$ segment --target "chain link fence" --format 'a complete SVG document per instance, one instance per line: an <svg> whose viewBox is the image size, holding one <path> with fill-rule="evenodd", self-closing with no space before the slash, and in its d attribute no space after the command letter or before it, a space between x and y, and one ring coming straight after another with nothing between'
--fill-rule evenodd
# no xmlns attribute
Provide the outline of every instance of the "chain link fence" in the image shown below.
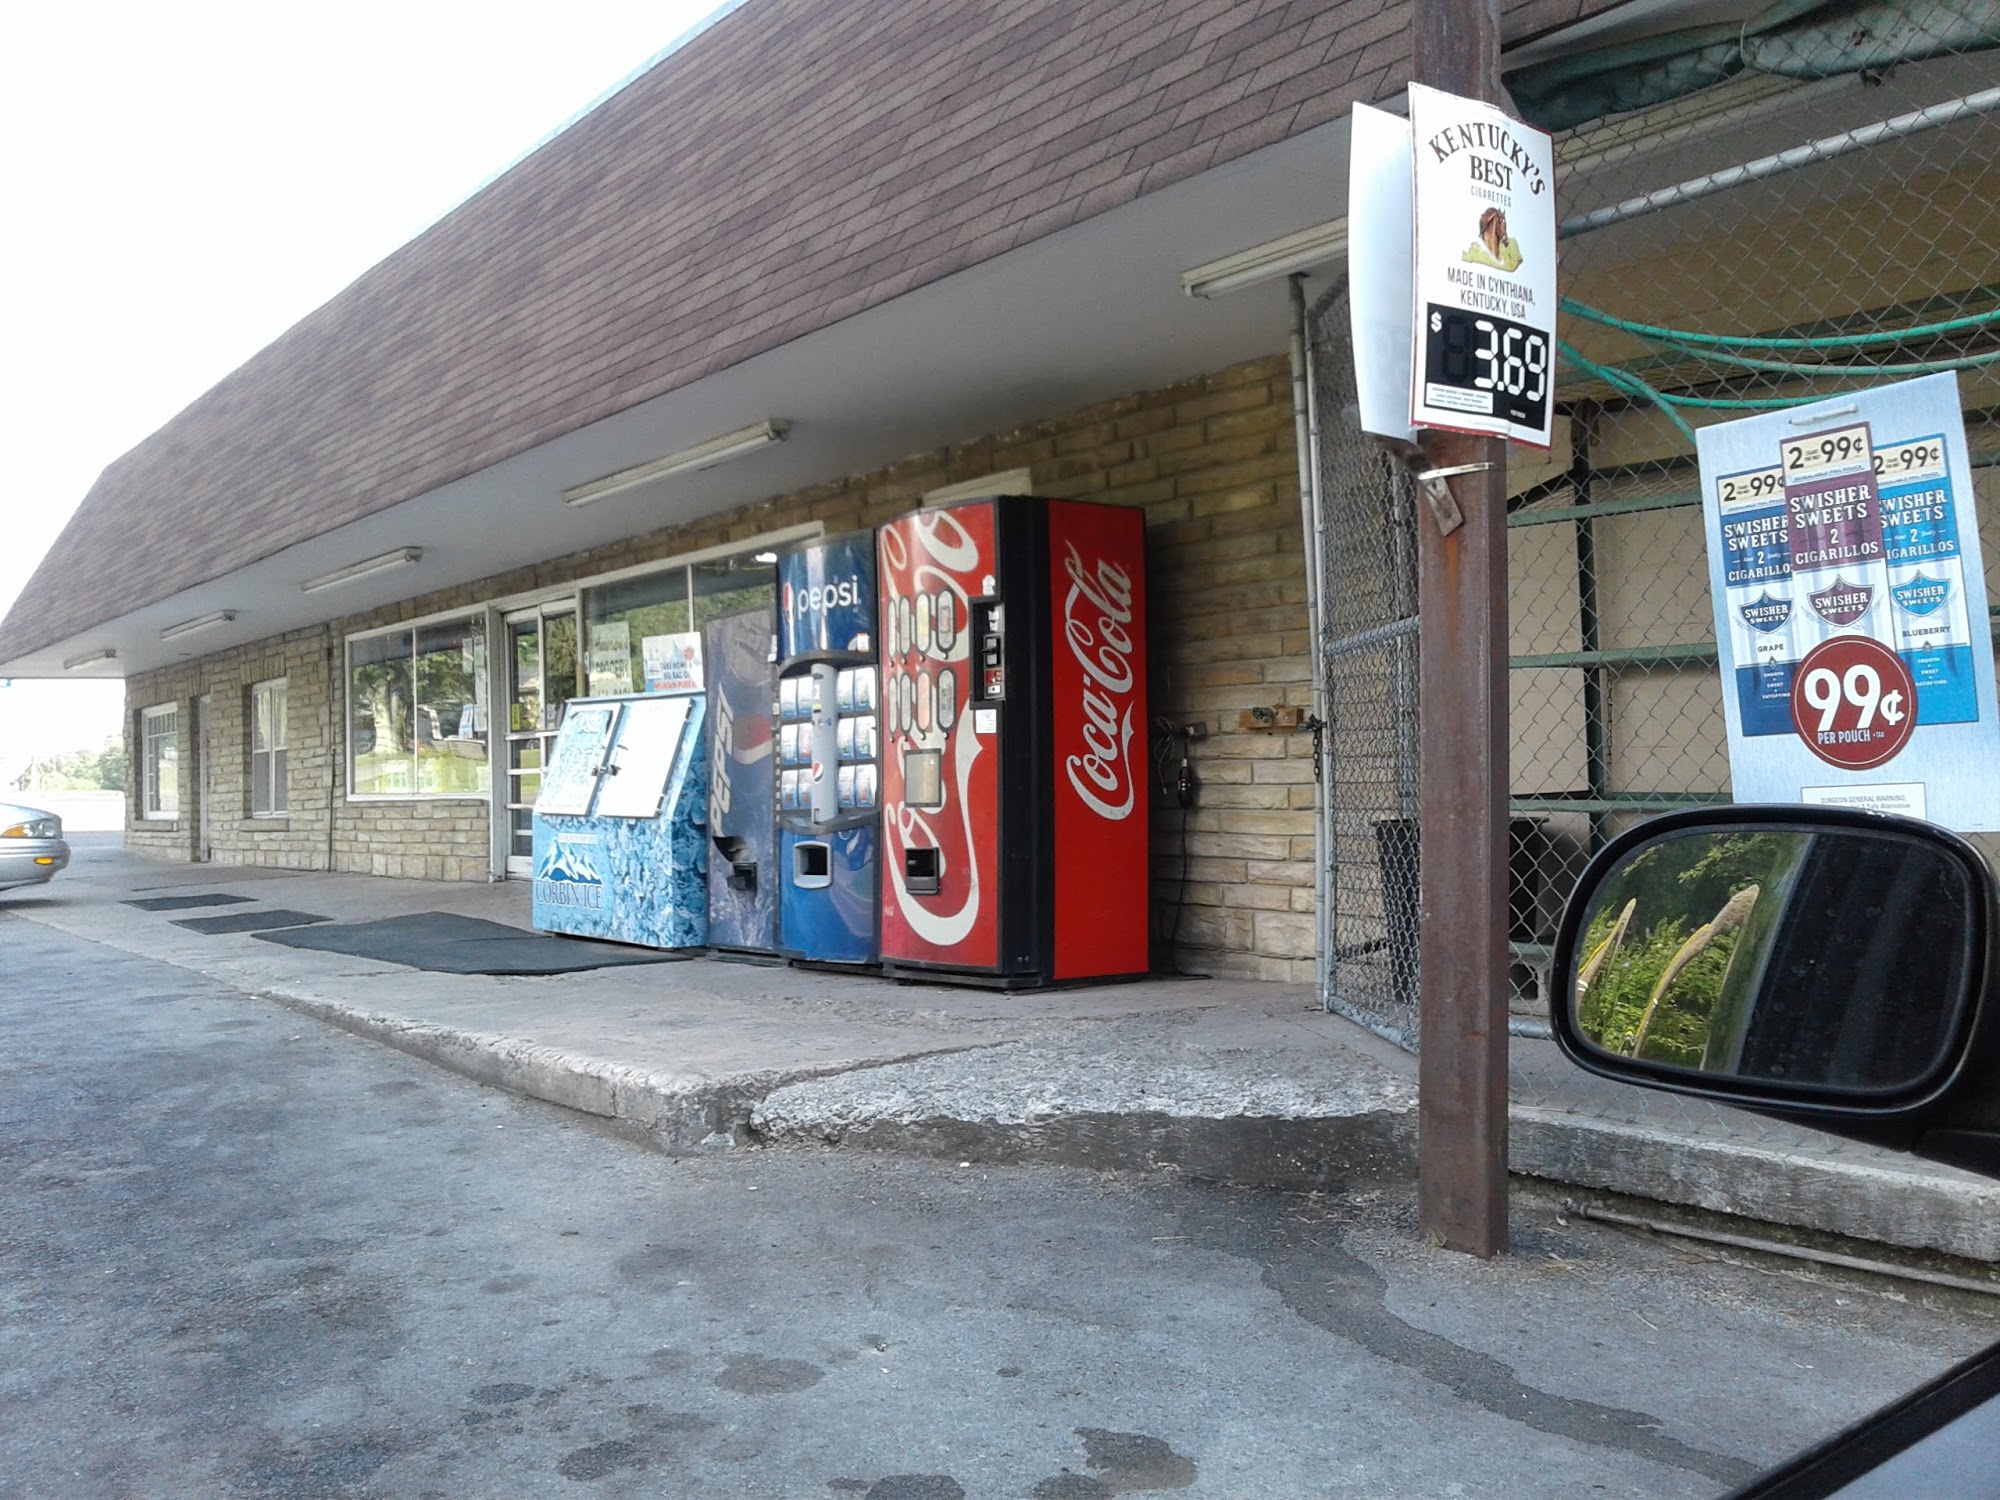
<svg viewBox="0 0 2000 1500"><path fill-rule="evenodd" d="M1731 789L1693 430L1703 425L1947 368L1957 375L1976 481L1960 512L1977 509L1990 594L2000 578L2000 97L1994 41L1966 31L1964 6L1899 7L1898 53L1830 76L1820 37L1770 40L1758 64L1680 99L1573 128L1557 137L1564 306L1554 445L1547 455L1515 447L1509 469L1513 1008L1529 1034L1542 1014L1554 919L1588 855L1616 832L1657 811L1729 802ZM1355 428L1346 293L1337 287L1308 312L1319 479L1327 862L1325 1003L1414 1048L1417 963L1415 517L1409 480ZM1678 1111L1689 1130L1790 1135L1781 1128L1665 1097L1596 1089L1534 1041L1516 1036L1515 1102L1562 1109Z"/></svg>
<svg viewBox="0 0 2000 1500"><path fill-rule="evenodd" d="M1307 311L1310 391L1315 411L1314 453L1320 504L1322 699L1322 842L1329 866L1320 918L1326 1004L1412 1050L1417 1046L1419 726L1415 485L1409 470L1359 430L1345 281Z"/></svg>

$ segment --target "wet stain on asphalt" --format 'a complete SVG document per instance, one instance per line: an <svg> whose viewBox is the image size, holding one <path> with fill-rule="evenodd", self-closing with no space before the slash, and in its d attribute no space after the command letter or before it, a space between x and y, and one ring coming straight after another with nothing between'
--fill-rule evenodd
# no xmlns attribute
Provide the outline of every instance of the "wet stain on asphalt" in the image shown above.
<svg viewBox="0 0 2000 1500"><path fill-rule="evenodd" d="M825 1373L817 1366L803 1361L773 1358L755 1354L731 1356L725 1369L713 1382L717 1387L741 1394L758 1396L790 1393L803 1390L819 1382Z"/></svg>
<svg viewBox="0 0 2000 1500"><path fill-rule="evenodd" d="M482 1291L495 1294L510 1293L525 1290L535 1282L536 1277L531 1274L511 1274L491 1278L482 1284Z"/></svg>
<svg viewBox="0 0 2000 1500"><path fill-rule="evenodd" d="M1198 1465L1156 1436L1089 1427L1074 1429L1085 1448L1084 1467L1098 1472L1091 1476L1066 1469L1037 1483L1031 1491L1032 1500L1093 1500L1133 1492L1149 1492L1187 1488L1198 1479Z"/></svg>
<svg viewBox="0 0 2000 1500"><path fill-rule="evenodd" d="M1153 1436L1086 1427L1075 1429L1086 1448L1086 1466L1100 1472L1101 1481L1110 1493L1185 1488L1195 1483L1198 1470L1193 1461L1175 1451L1163 1440Z"/></svg>
<svg viewBox="0 0 2000 1500"><path fill-rule="evenodd" d="M638 1444L630 1439L616 1439L579 1448L568 1453L558 1464L558 1472L571 1480L595 1480L604 1478L621 1469L644 1467L647 1461Z"/></svg>
<svg viewBox="0 0 2000 1500"><path fill-rule="evenodd" d="M1344 1250L1324 1225L1310 1233L1286 1212L1279 1194L1216 1192L1185 1197L1180 1214L1190 1242L1260 1265L1264 1283L1300 1318L1379 1357L1410 1369L1461 1399L1501 1417L1566 1439L1612 1448L1728 1484L1741 1484L1759 1472L1751 1463L1691 1446L1658 1430L1658 1419L1645 1413L1552 1394L1522 1383L1505 1363L1407 1323L1386 1307L1387 1280L1374 1266Z"/></svg>
<svg viewBox="0 0 2000 1500"><path fill-rule="evenodd" d="M286 1497L346 1494L367 1483L396 1452L395 1445L377 1438L329 1439L269 1452L250 1461L237 1473L236 1486L240 1493Z"/></svg>

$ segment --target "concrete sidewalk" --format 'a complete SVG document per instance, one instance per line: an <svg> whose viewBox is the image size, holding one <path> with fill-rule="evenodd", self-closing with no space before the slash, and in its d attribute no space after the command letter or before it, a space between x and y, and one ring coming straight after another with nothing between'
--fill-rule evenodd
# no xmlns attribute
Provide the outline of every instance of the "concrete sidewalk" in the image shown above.
<svg viewBox="0 0 2000 1500"><path fill-rule="evenodd" d="M255 899L230 911L285 907L348 922L440 910L528 927L525 884L473 885L153 862L124 852L114 835L81 835L71 870L40 892L0 894L0 911L193 971L487 1083L614 1121L668 1151L714 1150L755 1143L825 1143L987 1161L1048 1161L1101 1168L1171 1170L1232 1184L1316 1188L1410 1168L1415 1132L1414 1059L1356 1025L1320 1011L1305 987L1170 978L1072 991L1005 994L703 960L530 978L451 975L275 944L244 934L201 935L173 923L198 912L143 912L123 903L136 897L219 891ZM1985 1260L2000 1260L2000 1186L1980 1178L1614 1085L1592 1086L1541 1043L1515 1043L1514 1170L1559 1181Z"/></svg>

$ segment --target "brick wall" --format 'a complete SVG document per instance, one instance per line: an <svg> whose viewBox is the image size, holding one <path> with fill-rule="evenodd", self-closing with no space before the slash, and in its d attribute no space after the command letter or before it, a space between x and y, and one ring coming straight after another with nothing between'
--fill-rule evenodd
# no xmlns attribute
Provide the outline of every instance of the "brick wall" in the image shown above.
<svg viewBox="0 0 2000 1500"><path fill-rule="evenodd" d="M1155 936L1179 932L1178 964L1200 972L1305 981L1312 972L1312 780L1308 737L1238 732L1243 708L1309 702L1309 657L1289 370L1276 356L917 457L892 466L335 622L330 626L210 656L128 680L128 737L142 706L179 701L210 693L214 769L210 773L212 857L219 862L272 864L434 879L485 878L490 830L484 801L346 802L338 673L344 634L523 593L816 520L831 532L876 525L915 506L928 489L1026 466L1036 493L1140 506L1147 512L1153 717L1207 728L1193 751L1200 800L1184 818L1170 794L1155 788L1153 817ZM280 828L248 817L247 689L254 681L289 677L291 815ZM193 825L138 822L135 790L130 845L182 859L193 850ZM183 809L194 809L189 756L183 755Z"/></svg>

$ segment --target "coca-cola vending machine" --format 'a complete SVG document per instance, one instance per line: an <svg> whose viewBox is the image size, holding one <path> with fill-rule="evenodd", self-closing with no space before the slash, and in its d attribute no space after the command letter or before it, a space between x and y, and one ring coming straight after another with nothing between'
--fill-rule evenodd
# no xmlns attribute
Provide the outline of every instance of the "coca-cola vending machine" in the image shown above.
<svg viewBox="0 0 2000 1500"><path fill-rule="evenodd" d="M882 961L889 973L1014 987L1138 976L1148 969L1148 827L1142 768L1146 747L1143 515L1128 507L1024 497L993 497L919 511L883 526L878 539L882 657Z"/></svg>
<svg viewBox="0 0 2000 1500"><path fill-rule="evenodd" d="M779 552L777 700L778 948L790 958L829 964L871 964L877 956L879 779L873 532L863 531L796 544Z"/></svg>

